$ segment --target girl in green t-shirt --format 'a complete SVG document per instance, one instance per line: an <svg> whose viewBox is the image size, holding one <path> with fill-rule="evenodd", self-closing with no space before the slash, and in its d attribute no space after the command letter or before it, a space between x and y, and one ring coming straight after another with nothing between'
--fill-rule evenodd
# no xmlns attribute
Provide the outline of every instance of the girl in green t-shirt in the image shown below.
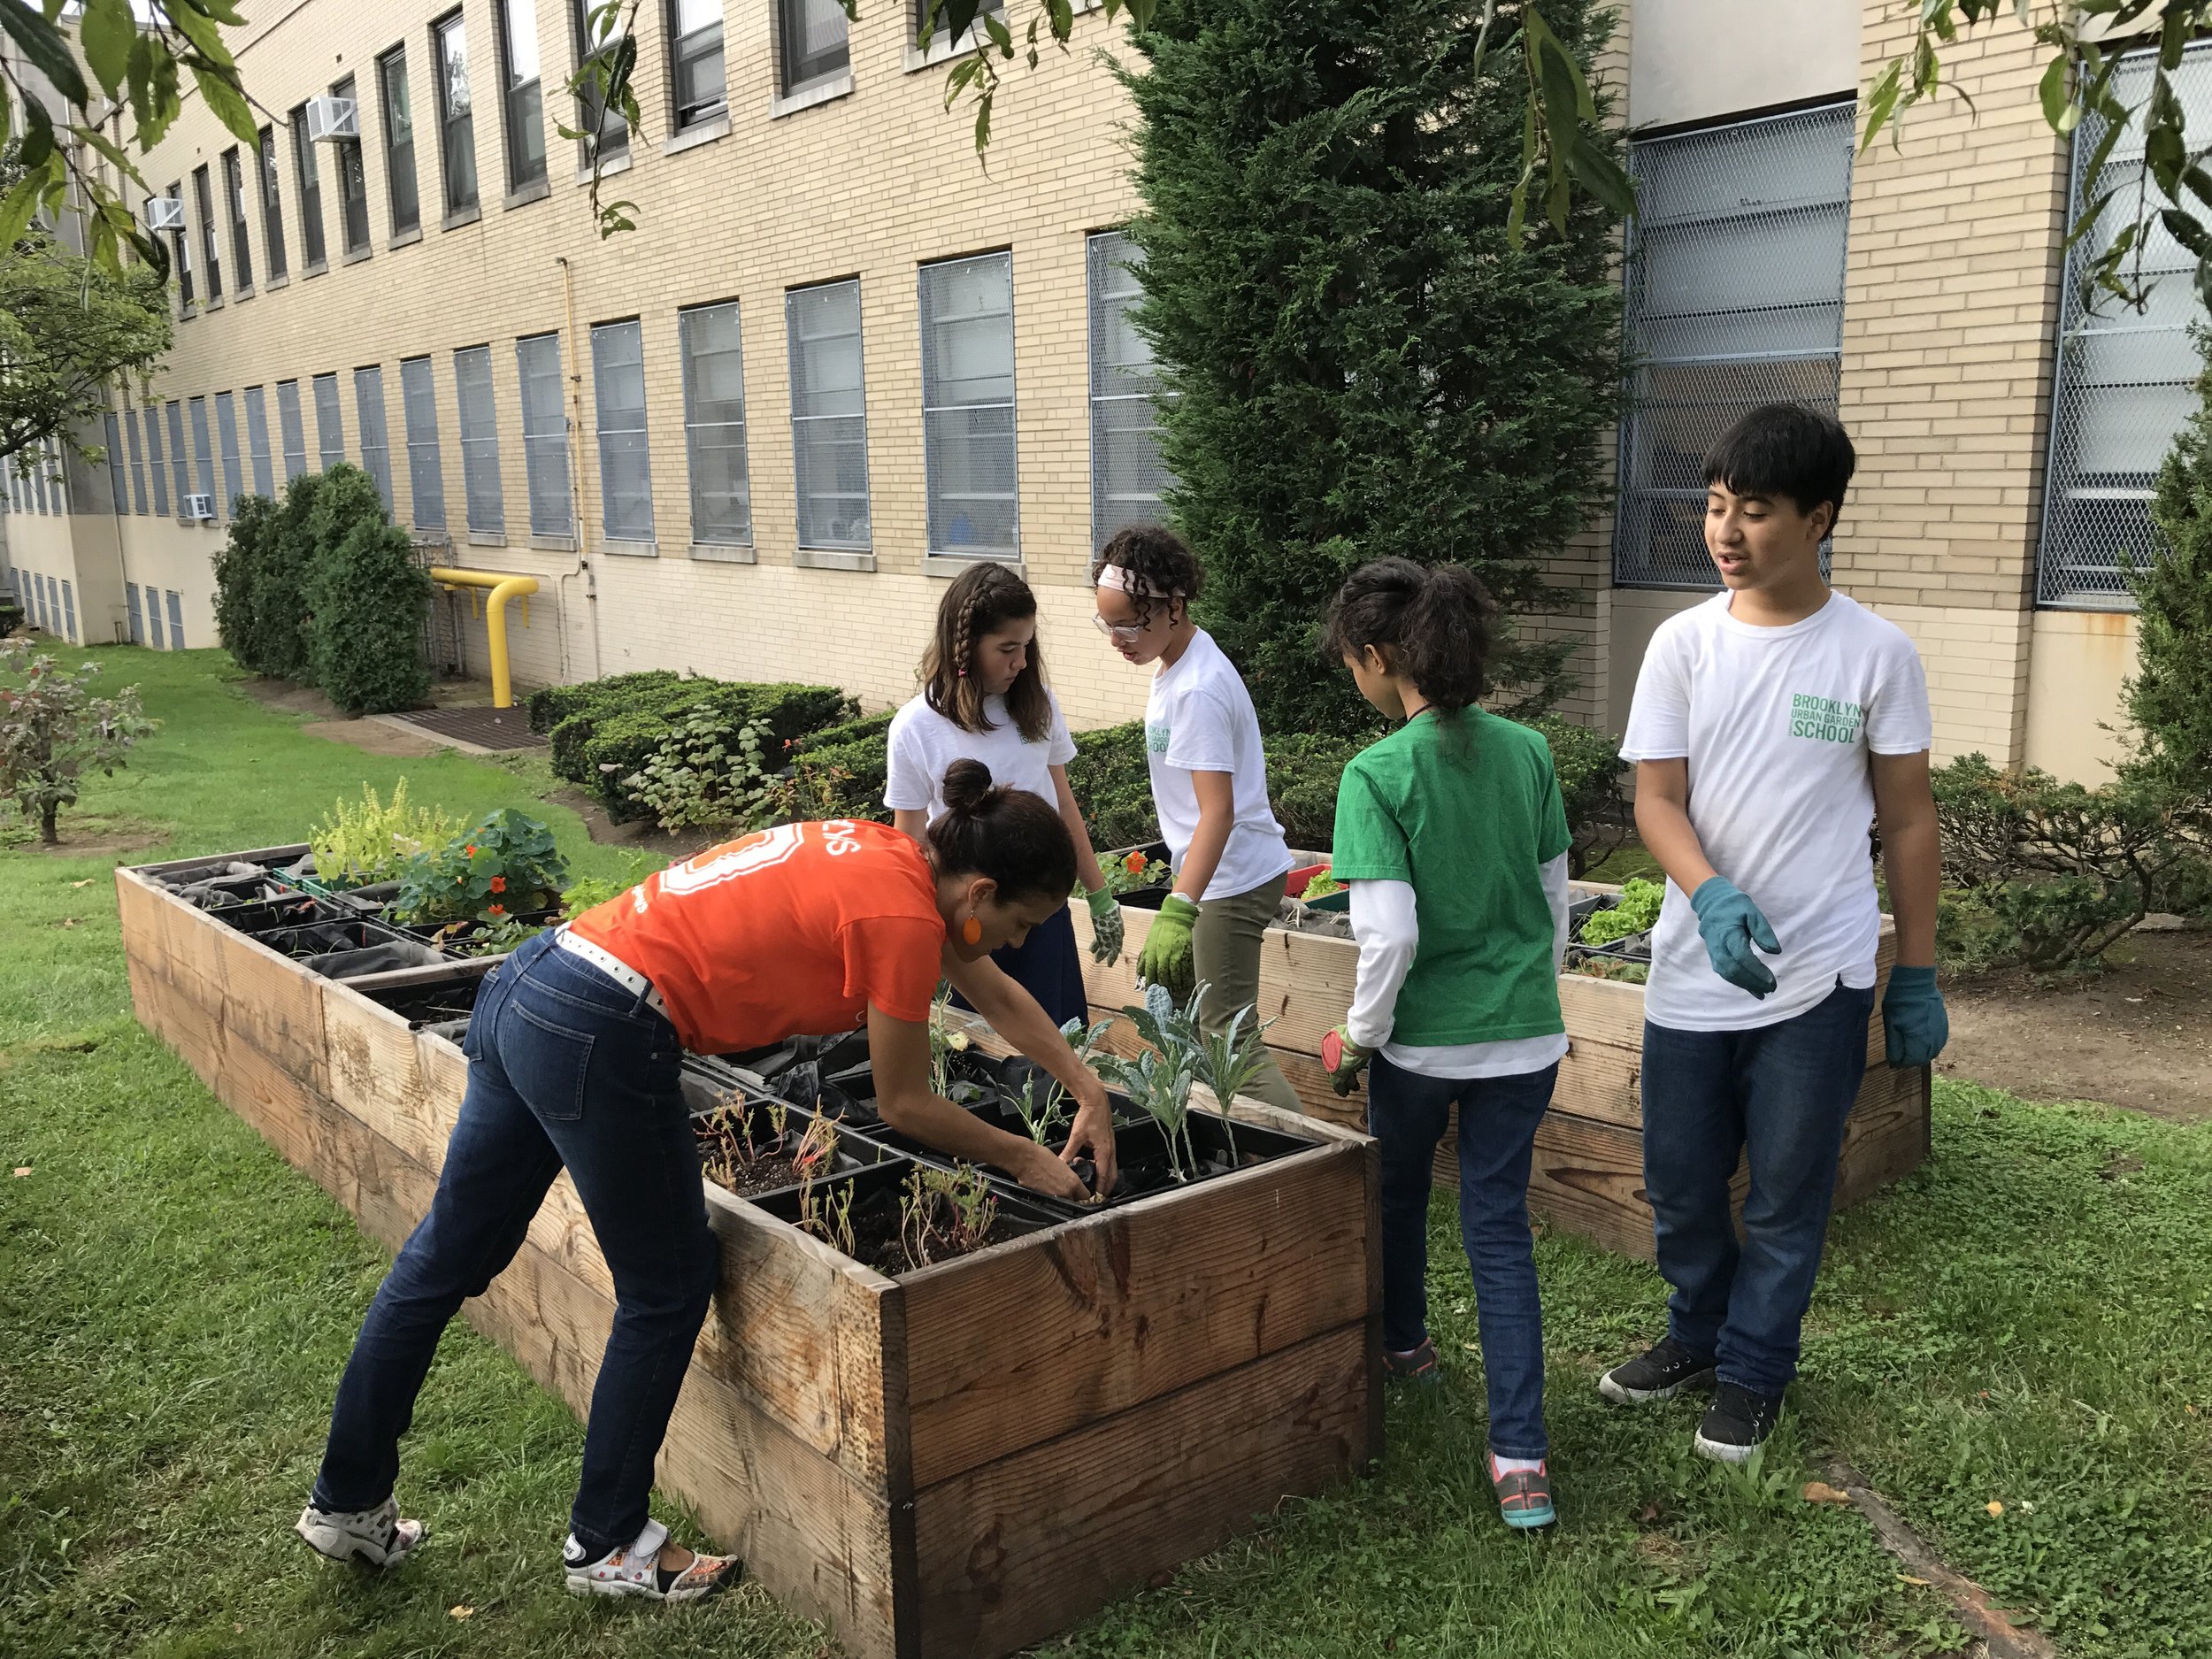
<svg viewBox="0 0 2212 1659"><path fill-rule="evenodd" d="M1462 1226L1475 1288L1488 1398L1491 1473L1507 1525L1536 1529L1554 1521L1543 1414L1541 1315L1526 1202L1533 1141L1567 1047L1555 979L1566 937L1568 829L1548 744L1535 731L1480 710L1493 605L1479 580L1465 567L1386 559L1362 566L1345 581L1328 618L1325 649L1342 660L1369 703L1401 726L1348 765L1339 793L1332 870L1348 887L1359 957L1353 1006L1323 1050L1340 1095L1367 1070L1370 1130L1381 1143L1386 1359L1394 1377L1433 1381L1439 1363L1425 1326L1425 1221L1432 1156L1457 1108Z"/></svg>

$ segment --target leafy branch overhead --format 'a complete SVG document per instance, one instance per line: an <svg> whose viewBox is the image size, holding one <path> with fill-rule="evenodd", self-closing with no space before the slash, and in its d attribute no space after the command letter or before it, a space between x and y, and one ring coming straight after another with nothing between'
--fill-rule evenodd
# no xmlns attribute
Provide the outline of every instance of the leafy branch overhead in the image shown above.
<svg viewBox="0 0 2212 1659"><path fill-rule="evenodd" d="M2139 311L2153 285L2143 275L2143 259L2155 227L2162 229L2196 261L2195 290L2208 306L2212 302L2212 175L2190 149L2183 105L2172 81L2190 42L2212 27L2212 0L2084 0L2069 6L2039 9L2026 0L1911 0L1919 19L1909 49L1889 63L1867 93L1862 154L1886 126L1896 145L1904 112L1942 90L1944 53L1978 28L2007 23L2027 29L2051 55L2038 84L2041 112L2053 133L2068 137L2086 126L2098 138L2082 173L2096 194L2084 207L2065 246L2101 234L2110 209L2119 208L2117 226L2085 263L2083 279L2093 300L2106 296ZM2146 61L2132 55L2154 48L2147 97L2131 108L2118 88L2124 63L2131 76ZM2140 134L2142 165L2124 159L2108 178L2107 169L2122 141L2131 133Z"/></svg>

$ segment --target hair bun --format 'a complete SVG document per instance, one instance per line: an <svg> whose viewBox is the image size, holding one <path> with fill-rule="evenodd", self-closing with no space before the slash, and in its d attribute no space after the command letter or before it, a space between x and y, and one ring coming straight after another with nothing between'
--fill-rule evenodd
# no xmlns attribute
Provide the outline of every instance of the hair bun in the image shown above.
<svg viewBox="0 0 2212 1659"><path fill-rule="evenodd" d="M987 764L973 758L964 758L955 761L945 772L941 787L949 811L961 818L973 817L982 810L994 792L993 776Z"/></svg>

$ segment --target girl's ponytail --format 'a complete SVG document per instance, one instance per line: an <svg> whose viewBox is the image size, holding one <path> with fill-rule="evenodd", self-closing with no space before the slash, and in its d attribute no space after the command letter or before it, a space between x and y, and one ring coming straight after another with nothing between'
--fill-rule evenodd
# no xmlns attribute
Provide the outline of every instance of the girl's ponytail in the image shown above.
<svg viewBox="0 0 2212 1659"><path fill-rule="evenodd" d="M1330 611L1324 634L1324 652L1333 662L1372 646L1386 654L1394 671L1403 674L1432 706L1448 713L1476 704L1486 692L1494 603L1477 575L1462 565L1448 564L1425 568L1404 558L1386 558L1359 567L1346 580Z"/></svg>

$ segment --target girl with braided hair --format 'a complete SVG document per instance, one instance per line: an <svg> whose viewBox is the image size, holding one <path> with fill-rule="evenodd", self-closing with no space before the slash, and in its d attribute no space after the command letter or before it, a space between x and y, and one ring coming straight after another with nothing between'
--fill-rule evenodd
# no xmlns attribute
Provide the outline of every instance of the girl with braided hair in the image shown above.
<svg viewBox="0 0 2212 1659"><path fill-rule="evenodd" d="M921 664L922 690L895 716L888 735L888 767L885 798L896 826L918 841L946 811L943 779L956 761L981 760L999 781L1037 795L1056 810L1076 849L1078 880L1087 896L1094 923L1094 953L1102 963L1118 959L1123 933L1120 913L1096 860L1064 770L1077 751L1058 704L1045 683L1037 642L1037 602L1025 580L1003 565L982 562L953 580L941 603L934 634ZM993 957L1002 972L1033 995L1056 1025L1087 1018L1087 1002L1071 918L1064 906L1019 945L1003 948Z"/></svg>

